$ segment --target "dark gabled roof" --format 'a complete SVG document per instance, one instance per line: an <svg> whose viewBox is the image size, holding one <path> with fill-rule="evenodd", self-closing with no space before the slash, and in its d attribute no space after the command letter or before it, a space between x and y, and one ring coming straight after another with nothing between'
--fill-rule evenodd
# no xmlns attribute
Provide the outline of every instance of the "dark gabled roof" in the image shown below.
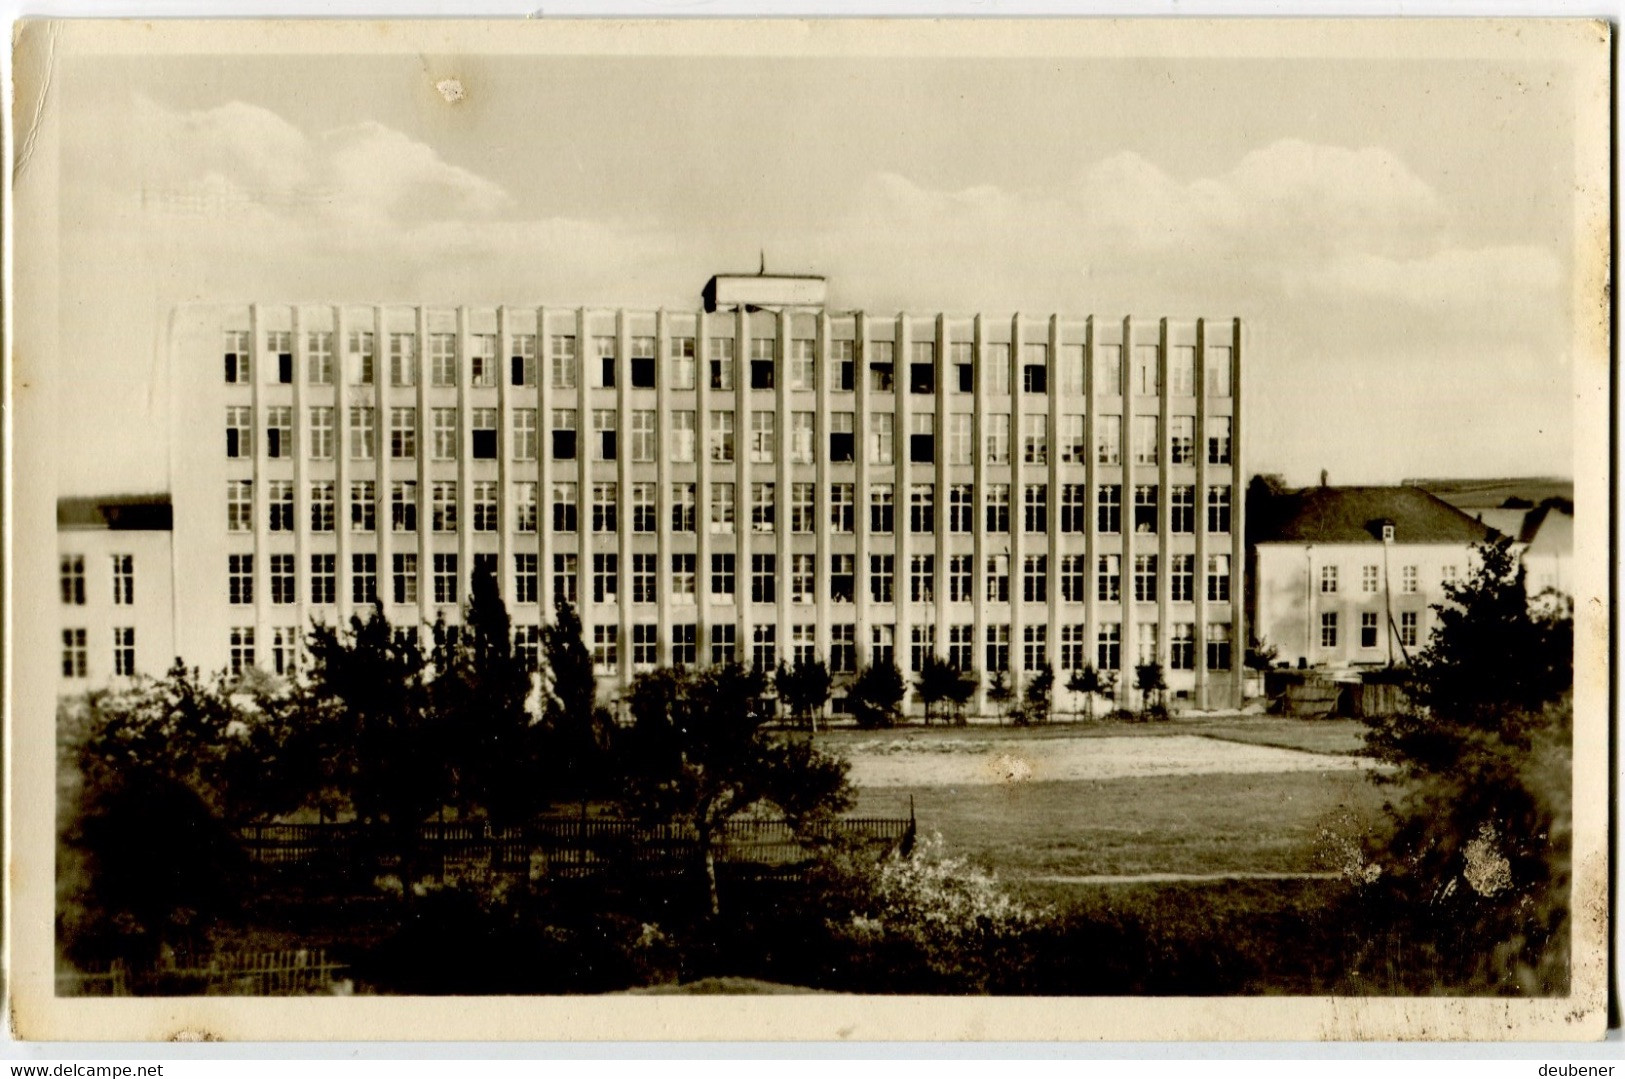
<svg viewBox="0 0 1625 1079"><path fill-rule="evenodd" d="M1382 543L1382 524L1393 523L1395 543L1478 543L1498 534L1492 529L1426 491L1415 487L1345 487L1317 486L1278 495L1270 500L1266 520L1257 522L1254 542L1347 543Z"/></svg>
<svg viewBox="0 0 1625 1079"><path fill-rule="evenodd" d="M59 530L107 529L117 531L171 531L173 517L170 497L166 494L148 494L93 497L59 497L57 504L57 525Z"/></svg>

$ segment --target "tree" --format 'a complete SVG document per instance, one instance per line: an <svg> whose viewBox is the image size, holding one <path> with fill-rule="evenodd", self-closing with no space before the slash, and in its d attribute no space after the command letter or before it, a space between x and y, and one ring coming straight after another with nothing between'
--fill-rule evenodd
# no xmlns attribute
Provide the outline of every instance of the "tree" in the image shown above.
<svg viewBox="0 0 1625 1079"><path fill-rule="evenodd" d="M816 729L816 716L828 701L832 682L827 666L821 659L813 659L790 666L781 662L774 676L774 685L779 696L797 719L805 719L810 729Z"/></svg>
<svg viewBox="0 0 1625 1079"><path fill-rule="evenodd" d="M947 699L952 706L956 725L963 725L966 721L964 711L965 707L974 696L979 682L978 675L974 669L962 671L954 667L955 676L948 688Z"/></svg>
<svg viewBox="0 0 1625 1079"><path fill-rule="evenodd" d="M1102 690L1100 672L1091 664L1085 664L1082 668L1074 668L1067 682L1067 688L1075 694L1083 694L1090 721L1094 719L1094 696Z"/></svg>
<svg viewBox="0 0 1625 1079"><path fill-rule="evenodd" d="M1370 861L1362 904L1389 919L1385 929L1419 937L1430 975L1501 992L1561 993L1567 985L1569 842L1571 812L1572 624L1565 618L1532 616L1526 599L1522 569L1505 539L1479 546L1470 578L1445 586L1446 601L1435 606L1436 632L1410 669L1407 690L1416 707L1406 714L1368 719L1368 749L1392 768L1372 778L1398 786L1387 824L1366 845Z"/></svg>
<svg viewBox="0 0 1625 1079"><path fill-rule="evenodd" d="M994 671L987 692L987 698L995 704L1001 725L1007 716L1006 706L1012 699L1014 694L1005 670L1001 668Z"/></svg>
<svg viewBox="0 0 1625 1079"><path fill-rule="evenodd" d="M925 708L925 723L930 726L935 705L954 696L961 677L957 668L943 660L933 652L924 657L915 687Z"/></svg>
<svg viewBox="0 0 1625 1079"><path fill-rule="evenodd" d="M1142 703L1152 715L1162 716L1166 714L1161 694L1167 688L1161 663L1153 661L1136 666L1136 688L1142 693ZM1152 704L1146 705L1146 697L1149 693Z"/></svg>
<svg viewBox="0 0 1625 1079"><path fill-rule="evenodd" d="M624 740L627 769L620 799L632 814L648 823L675 823L692 829L696 837L696 873L704 882L706 908L714 919L720 911L715 847L728 820L764 806L775 808L799 831L844 809L852 797L843 760L818 751L809 741L789 739L764 730L767 714L758 707L764 688L760 672L732 664L690 672L660 669L637 676L628 697L633 723Z"/></svg>
<svg viewBox="0 0 1625 1079"><path fill-rule="evenodd" d="M1027 684L1024 694L1024 705L1020 719L1023 724L1035 722L1043 723L1049 720L1052 704L1052 695L1055 678L1052 666L1046 663L1038 671Z"/></svg>
<svg viewBox="0 0 1625 1079"><path fill-rule="evenodd" d="M584 817L588 801L594 796L608 792L608 764L611 747L612 720L607 711L597 704L597 689L591 656L583 639L581 622L573 605L561 597L556 601L554 622L541 628L541 647L545 662L546 688L542 709L543 747L558 790L566 797L579 801Z"/></svg>
<svg viewBox="0 0 1625 1079"><path fill-rule="evenodd" d="M858 725L865 728L893 727L898 721L901 703L906 692L906 684L894 663L864 667L857 673L848 691L848 701Z"/></svg>

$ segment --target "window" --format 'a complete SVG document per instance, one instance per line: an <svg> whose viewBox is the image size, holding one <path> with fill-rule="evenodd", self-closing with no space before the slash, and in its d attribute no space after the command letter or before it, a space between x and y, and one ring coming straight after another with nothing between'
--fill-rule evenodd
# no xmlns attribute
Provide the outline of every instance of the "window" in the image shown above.
<svg viewBox="0 0 1625 1079"><path fill-rule="evenodd" d="M674 532L694 533L696 529L696 485L691 482L680 482L671 484L671 506L672 518L671 527Z"/></svg>
<svg viewBox="0 0 1625 1079"><path fill-rule="evenodd" d="M776 556L771 554L752 554L751 559L751 601L757 603L776 603L776 587L777 569Z"/></svg>
<svg viewBox="0 0 1625 1079"><path fill-rule="evenodd" d="M1023 492L1023 530L1030 534L1041 534L1048 532L1047 503L1048 486L1044 484L1027 485Z"/></svg>
<svg viewBox="0 0 1625 1079"><path fill-rule="evenodd" d="M948 465L969 465L973 462L974 440L972 415L968 413L953 413L948 416L947 435Z"/></svg>
<svg viewBox="0 0 1625 1079"><path fill-rule="evenodd" d="M314 385L331 385L333 381L333 335L331 331L309 331L307 335L307 381Z"/></svg>
<svg viewBox="0 0 1625 1079"><path fill-rule="evenodd" d="M618 504L618 484L613 481L593 483L592 488L592 532L597 533L612 533L618 530L617 508Z"/></svg>
<svg viewBox="0 0 1625 1079"><path fill-rule="evenodd" d="M992 464L1008 464L1010 449L1010 418L1008 414L994 413L984 417L984 423L986 454L986 462Z"/></svg>
<svg viewBox="0 0 1625 1079"><path fill-rule="evenodd" d="M950 555L948 563L949 602L972 602L972 569L973 555Z"/></svg>
<svg viewBox="0 0 1625 1079"><path fill-rule="evenodd" d="M1105 465L1117 465L1121 463L1121 415L1106 414L1097 417L1095 435L1097 464Z"/></svg>
<svg viewBox="0 0 1625 1079"><path fill-rule="evenodd" d="M492 552L475 552L472 557L472 569L471 580L478 580L483 577L490 577L493 583L497 583L499 571L499 556Z"/></svg>
<svg viewBox="0 0 1625 1079"><path fill-rule="evenodd" d="M879 624L871 627L871 664L877 667L891 667L895 665L895 625Z"/></svg>
<svg viewBox="0 0 1625 1079"><path fill-rule="evenodd" d="M1321 568L1320 579L1320 592L1324 594L1334 594L1338 592L1338 567L1334 565L1326 565Z"/></svg>
<svg viewBox="0 0 1625 1079"><path fill-rule="evenodd" d="M1121 556L1116 554L1105 554L1097 556L1097 599L1104 602L1118 602L1121 598Z"/></svg>
<svg viewBox="0 0 1625 1079"><path fill-rule="evenodd" d="M1068 483L1061 485L1060 518L1060 528L1063 533L1080 533L1086 531L1087 505L1087 486L1080 483Z"/></svg>
<svg viewBox="0 0 1625 1079"><path fill-rule="evenodd" d="M792 339L789 344L789 387L793 390L816 390L815 343L813 339Z"/></svg>
<svg viewBox="0 0 1625 1079"><path fill-rule="evenodd" d="M991 533L1008 533L1010 524L1009 511L1010 488L1008 484L994 483L985 485L985 531Z"/></svg>
<svg viewBox="0 0 1625 1079"><path fill-rule="evenodd" d="M1060 425L1058 433L1060 459L1063 464L1086 464L1085 417L1079 413L1060 416Z"/></svg>
<svg viewBox="0 0 1625 1079"><path fill-rule="evenodd" d="M889 412L873 412L869 417L870 427L868 441L870 448L870 463L884 465L892 464L894 460L893 451L894 415Z"/></svg>
<svg viewBox="0 0 1625 1079"><path fill-rule="evenodd" d="M86 595L84 557L80 555L62 556L60 563L60 582L62 603L67 605L82 606L86 603Z"/></svg>
<svg viewBox="0 0 1625 1079"><path fill-rule="evenodd" d="M229 384L245 384L251 382L250 334L246 331L224 331L224 381Z"/></svg>
<svg viewBox="0 0 1625 1079"><path fill-rule="evenodd" d="M392 487L391 505L392 517L392 532L414 532L417 528L417 508L418 494L416 481L394 481Z"/></svg>
<svg viewBox="0 0 1625 1079"><path fill-rule="evenodd" d="M815 511L815 484L802 482L791 484L791 505L790 528L792 533L801 534L810 534L814 531Z"/></svg>
<svg viewBox="0 0 1625 1079"><path fill-rule="evenodd" d="M617 412L613 409L593 409L592 414L593 426L596 437L596 461L615 461L617 457Z"/></svg>
<svg viewBox="0 0 1625 1079"><path fill-rule="evenodd" d="M1360 617L1360 647L1364 649L1371 649L1377 647L1378 641L1378 615L1374 612L1361 612Z"/></svg>
<svg viewBox="0 0 1625 1079"><path fill-rule="evenodd" d="M1022 347L1023 369L1023 390L1029 394L1042 395L1047 393L1048 344L1043 343L1026 343Z"/></svg>
<svg viewBox="0 0 1625 1079"><path fill-rule="evenodd" d="M1108 622L1100 624L1097 634L1097 667L1101 670L1116 670L1120 669L1121 627L1119 623Z"/></svg>
<svg viewBox="0 0 1625 1079"><path fill-rule="evenodd" d="M599 335L592 338L593 355L599 360L596 372L598 376L597 386L603 388L614 388L616 384L616 337L607 335Z"/></svg>
<svg viewBox="0 0 1625 1079"><path fill-rule="evenodd" d="M310 531L315 532L332 532L335 528L336 507L335 486L332 481L318 481L310 484Z"/></svg>
<svg viewBox="0 0 1625 1079"><path fill-rule="evenodd" d="M1378 591L1379 569L1378 565L1363 565L1361 573L1361 592L1372 595Z"/></svg>
<svg viewBox="0 0 1625 1079"><path fill-rule="evenodd" d="M314 406L308 409L310 438L309 453L311 458L321 460L331 459L334 455L334 434L335 418L334 409L329 406Z"/></svg>
<svg viewBox="0 0 1625 1079"><path fill-rule="evenodd" d="M1418 592L1418 568L1414 565L1406 565L1401 568L1401 593L1412 594Z"/></svg>
<svg viewBox="0 0 1625 1079"><path fill-rule="evenodd" d="M894 596L895 555L870 555L870 598L876 603L893 603Z"/></svg>
<svg viewBox="0 0 1625 1079"><path fill-rule="evenodd" d="M831 570L830 585L832 602L843 603L853 603L855 591L855 556L851 554L833 554L831 558Z"/></svg>
<svg viewBox="0 0 1625 1079"><path fill-rule="evenodd" d="M894 343L889 341L870 341L868 348L869 389L874 392L889 393L894 391Z"/></svg>
<svg viewBox="0 0 1625 1079"><path fill-rule="evenodd" d="M711 557L710 588L712 595L722 602L731 602L736 591L736 556L731 553L713 553Z"/></svg>
<svg viewBox="0 0 1625 1079"><path fill-rule="evenodd" d="M1194 430L1195 418L1191 416L1172 416L1169 421L1170 441L1170 463L1174 465L1189 465L1194 463Z"/></svg>
<svg viewBox="0 0 1625 1079"><path fill-rule="evenodd" d="M618 591L618 555L611 553L594 553L592 557L592 600L596 603L613 603L617 601Z"/></svg>
<svg viewBox="0 0 1625 1079"><path fill-rule="evenodd" d="M336 602L336 555L328 553L310 555L310 602L315 605L330 605Z"/></svg>
<svg viewBox="0 0 1625 1079"><path fill-rule="evenodd" d="M799 624L791 626L792 642L792 664L799 667L812 663L816 658L816 626L809 624Z"/></svg>
<svg viewBox="0 0 1625 1079"><path fill-rule="evenodd" d="M934 532L934 494L935 488L933 484L912 484L910 490L910 531L917 534L928 534Z"/></svg>
<svg viewBox="0 0 1625 1079"><path fill-rule="evenodd" d="M733 663L737 655L737 626L729 624L711 626L711 662L716 665Z"/></svg>
<svg viewBox="0 0 1625 1079"><path fill-rule="evenodd" d="M727 534L735 532L735 484L728 482L711 483L710 498L710 531L714 534Z"/></svg>
<svg viewBox="0 0 1625 1079"><path fill-rule="evenodd" d="M949 488L948 517L948 530L952 533L968 533L972 531L974 507L973 489L971 484L951 484Z"/></svg>
<svg viewBox="0 0 1625 1079"><path fill-rule="evenodd" d="M923 669L925 658L935 654L935 625L913 625L911 631L910 670L916 672Z"/></svg>
<svg viewBox="0 0 1625 1079"><path fill-rule="evenodd" d="M393 333L389 336L390 352L391 385L398 387L414 386L416 367L416 341L414 333Z"/></svg>
<svg viewBox="0 0 1625 1079"><path fill-rule="evenodd" d="M1141 665L1158 662L1158 627L1155 623L1144 622L1136 624L1137 642L1137 651L1136 662Z"/></svg>
<svg viewBox="0 0 1625 1079"><path fill-rule="evenodd" d="M513 424L513 459L517 461L536 461L538 451L537 426L537 410L528 408L520 408L512 412Z"/></svg>
<svg viewBox="0 0 1625 1079"><path fill-rule="evenodd" d="M1447 586L1452 584L1456 581L1458 574L1457 566L1448 564L1441 567L1440 575L1441 585Z"/></svg>
<svg viewBox="0 0 1625 1079"><path fill-rule="evenodd" d="M296 573L295 556L291 554L271 554L269 558L271 603L281 605L296 603Z"/></svg>
<svg viewBox="0 0 1625 1079"><path fill-rule="evenodd" d="M228 406L226 422L226 458L248 458L253 456L253 442L252 409L247 406Z"/></svg>
<svg viewBox="0 0 1625 1079"><path fill-rule="evenodd" d="M552 409L552 457L557 461L577 459L577 418L575 409Z"/></svg>
<svg viewBox="0 0 1625 1079"><path fill-rule="evenodd" d="M1169 668L1175 670L1194 670L1194 637L1195 625L1186 623L1175 623L1170 626L1169 657Z"/></svg>
<svg viewBox="0 0 1625 1079"><path fill-rule="evenodd" d="M238 532L248 532L253 530L253 513L252 480L232 480L227 482L227 531Z"/></svg>
<svg viewBox="0 0 1625 1079"><path fill-rule="evenodd" d="M753 338L751 342L750 388L754 390L770 390L774 388L774 356L775 340L771 338Z"/></svg>
<svg viewBox="0 0 1625 1079"><path fill-rule="evenodd" d="M1010 345L1006 343L993 343L986 346L986 393L993 395L1008 395L1010 391Z"/></svg>
<svg viewBox="0 0 1625 1079"><path fill-rule="evenodd" d="M350 488L350 516L352 532L369 533L375 530L376 510L376 487L374 481L352 481Z"/></svg>
<svg viewBox="0 0 1625 1079"><path fill-rule="evenodd" d="M807 411L791 412L790 462L794 464L813 464L815 439L814 424L814 413Z"/></svg>
<svg viewBox="0 0 1625 1079"><path fill-rule="evenodd" d="M1023 560L1023 602L1032 603L1042 603L1047 601L1048 564L1046 555L1036 554L1027 554Z"/></svg>
<svg viewBox="0 0 1625 1079"><path fill-rule="evenodd" d="M352 406L349 411L349 435L350 455L353 460L372 460L376 454L376 424L375 411L372 407L360 406Z"/></svg>
<svg viewBox="0 0 1625 1079"><path fill-rule="evenodd" d="M1419 631L1419 613L1414 611L1408 611L1400 613L1400 623L1399 632L1401 644L1406 648L1414 648L1418 645Z"/></svg>
<svg viewBox="0 0 1625 1079"><path fill-rule="evenodd" d="M396 459L410 459L416 456L416 409L409 407L396 407L391 409L391 431L390 436L391 458Z"/></svg>
<svg viewBox="0 0 1625 1079"><path fill-rule="evenodd" d="M751 531L758 533L774 533L776 526L776 485L772 483L751 483Z"/></svg>
<svg viewBox="0 0 1625 1079"><path fill-rule="evenodd" d="M252 554L230 554L228 558L228 587L229 603L236 605L251 605L254 601L254 571Z"/></svg>
<svg viewBox="0 0 1625 1079"><path fill-rule="evenodd" d="M457 528L457 485L455 481L438 481L431 484L431 520L432 530L436 532L455 532Z"/></svg>
<svg viewBox="0 0 1625 1079"><path fill-rule="evenodd" d="M949 637L946 659L949 665L962 672L972 671L974 663L974 626L960 624L949 626Z"/></svg>
<svg viewBox="0 0 1625 1079"><path fill-rule="evenodd" d="M691 410L675 410L670 413L671 441L670 446L671 460L676 463L690 463L694 461L695 445L695 413Z"/></svg>
<svg viewBox="0 0 1625 1079"><path fill-rule="evenodd" d="M1008 603L1009 599L1009 557L1006 553L988 556L987 563L986 585L987 591L985 598L986 602Z"/></svg>
<svg viewBox="0 0 1625 1079"><path fill-rule="evenodd" d="M674 337L668 343L668 387L675 390L693 390L695 385L696 340L692 337Z"/></svg>
<svg viewBox="0 0 1625 1079"><path fill-rule="evenodd" d="M277 382L290 385L293 381L293 353L292 334L288 331L268 331L266 335L266 352L277 359Z"/></svg>
<svg viewBox="0 0 1625 1079"><path fill-rule="evenodd" d="M854 342L850 340L838 340L830 343L830 357L834 366L835 382L831 389L850 392L854 389L855 379L854 366Z"/></svg>
<svg viewBox="0 0 1625 1079"><path fill-rule="evenodd" d="M653 667L658 661L658 626L650 624L635 624L631 627L632 637L632 661L635 669L645 670Z"/></svg>
<svg viewBox="0 0 1625 1079"><path fill-rule="evenodd" d="M456 343L456 335L448 333L432 333L428 339L431 385L438 387L455 387L458 381ZM523 384L516 378L514 385ZM516 364L516 375L520 370Z"/></svg>
<svg viewBox="0 0 1625 1079"><path fill-rule="evenodd" d="M1122 489L1120 485L1102 485L1097 488L1097 518L1096 527L1098 532L1107 533L1117 533L1121 531L1121 501Z"/></svg>
<svg viewBox="0 0 1625 1079"><path fill-rule="evenodd" d="M1188 485L1175 485L1170 488L1170 531L1177 534L1185 534L1194 533L1195 487Z"/></svg>
<svg viewBox="0 0 1625 1079"><path fill-rule="evenodd" d="M1047 625L1040 623L1023 626L1023 669L1030 671L1039 671L1048 665L1047 652Z"/></svg>
<svg viewBox="0 0 1625 1079"><path fill-rule="evenodd" d="M640 482L631 484L632 520L632 530L637 533L652 533L657 531L656 485L651 482Z"/></svg>
<svg viewBox="0 0 1625 1079"><path fill-rule="evenodd" d="M631 351L630 362L632 387L639 389L654 389L656 385L656 341L654 337L641 336L631 338Z"/></svg>
<svg viewBox="0 0 1625 1079"><path fill-rule="evenodd" d="M1095 350L1096 380L1096 393L1107 396L1116 396L1122 393L1122 345L1097 345Z"/></svg>
<svg viewBox="0 0 1625 1079"><path fill-rule="evenodd" d="M540 662L541 627L537 625L522 625L514 627L514 644L516 656L523 667L529 671L537 670Z"/></svg>
<svg viewBox="0 0 1625 1079"><path fill-rule="evenodd" d="M833 532L840 533L850 533L854 531L855 523L855 502L854 485L849 483L836 483L829 486L831 518L830 524Z"/></svg>
<svg viewBox="0 0 1625 1079"><path fill-rule="evenodd" d="M1154 465L1158 463L1158 417L1154 415L1135 415L1133 435L1134 443L1134 463L1138 465Z"/></svg>
<svg viewBox="0 0 1625 1079"><path fill-rule="evenodd" d="M550 341L550 378L552 389L576 389L578 384L578 372L577 339L572 335L553 335Z"/></svg>
<svg viewBox="0 0 1625 1079"><path fill-rule="evenodd" d="M1207 576L1207 597L1210 602L1228 602L1230 598L1230 556L1225 554L1208 555Z"/></svg>
<svg viewBox="0 0 1625 1079"><path fill-rule="evenodd" d="M915 554L910 557L910 601L917 603L932 603L935 598L935 557L929 554Z"/></svg>
<svg viewBox="0 0 1625 1079"><path fill-rule="evenodd" d="M563 481L552 483L552 531L562 533L578 531L578 483ZM515 490L516 532L535 532L536 498L536 485L532 483L518 483Z"/></svg>
<svg viewBox="0 0 1625 1079"><path fill-rule="evenodd" d="M497 410L493 408L473 408L471 412L471 430L472 456L476 459L494 460L497 456L498 439L497 432ZM451 439L454 447L456 438L455 414L451 422Z"/></svg>
<svg viewBox="0 0 1625 1079"><path fill-rule="evenodd" d="M654 461L660 444L655 436L655 411L650 407L632 411L632 461Z"/></svg>
<svg viewBox="0 0 1625 1079"><path fill-rule="evenodd" d="M679 604L693 605L696 601L696 572L697 568L696 555L691 553L683 553L671 555L671 570L670 589L672 601Z"/></svg>
<svg viewBox="0 0 1625 1079"><path fill-rule="evenodd" d="M830 419L830 441L829 458L832 463L842 463L854 461L854 414L850 412L832 412Z"/></svg>
<svg viewBox="0 0 1625 1079"><path fill-rule="evenodd" d="M357 385L369 386L374 384L375 378L374 369L375 355L373 331L351 331L348 336L347 347L347 366L351 383Z"/></svg>
<svg viewBox="0 0 1625 1079"><path fill-rule="evenodd" d="M1134 529L1135 533L1150 534L1156 533L1158 525L1158 489L1156 485L1142 485L1134 486Z"/></svg>
<svg viewBox="0 0 1625 1079"><path fill-rule="evenodd" d="M1320 618L1320 644L1322 648L1336 648L1338 643L1338 612L1322 612Z"/></svg>
<svg viewBox="0 0 1625 1079"><path fill-rule="evenodd" d="M812 588L816 585L817 569L817 557L812 554L790 554L790 603L812 603Z"/></svg>
<svg viewBox="0 0 1625 1079"><path fill-rule="evenodd" d="M612 625L593 625L592 663L595 674L606 675L614 674L618 669L618 650L617 627Z"/></svg>
<svg viewBox="0 0 1625 1079"><path fill-rule="evenodd" d="M1211 670L1228 670L1231 666L1231 623L1209 623L1206 628L1206 667Z"/></svg>
<svg viewBox="0 0 1625 1079"><path fill-rule="evenodd" d="M1227 485L1209 486L1207 504L1207 529L1210 534L1229 533L1231 526L1231 488Z"/></svg>
<svg viewBox="0 0 1625 1079"><path fill-rule="evenodd" d="M1171 601L1176 602L1192 602L1194 593L1194 578L1195 558L1194 554L1175 554L1171 556L1170 575Z"/></svg>
<svg viewBox="0 0 1625 1079"><path fill-rule="evenodd" d="M1207 397L1223 398L1231 396L1231 369L1232 349L1227 346L1214 346L1207 349L1205 380Z"/></svg>
<svg viewBox="0 0 1625 1079"><path fill-rule="evenodd" d="M934 415L927 413L916 413L910 417L910 431L909 458L912 463L922 463L929 464L935 461Z"/></svg>
<svg viewBox="0 0 1625 1079"><path fill-rule="evenodd" d="M268 530L274 532L294 532L294 487L292 481L272 480L267 485Z"/></svg>
<svg viewBox="0 0 1625 1079"><path fill-rule="evenodd" d="M727 463L734 461L734 412L726 410L717 410L710 413L709 444L709 457L712 462Z"/></svg>
<svg viewBox="0 0 1625 1079"><path fill-rule="evenodd" d="M1169 354L1168 369L1169 391L1171 395L1182 396L1192 396L1195 391L1195 346L1173 346Z"/></svg>
<svg viewBox="0 0 1625 1079"><path fill-rule="evenodd" d="M393 601L398 604L418 603L418 557L416 553L406 552L398 552L393 555Z"/></svg>
<svg viewBox="0 0 1625 1079"><path fill-rule="evenodd" d="M771 671L776 665L777 660L776 645L776 626L769 624L758 624L753 627L752 665L763 671Z"/></svg>
<svg viewBox="0 0 1625 1079"><path fill-rule="evenodd" d="M251 627L232 627L229 632L229 659L231 674L238 675L255 665L255 629Z"/></svg>
<svg viewBox="0 0 1625 1079"><path fill-rule="evenodd" d="M871 512L870 531L876 533L890 533L894 531L894 488L892 484L873 484L870 489L870 506Z"/></svg>
<svg viewBox="0 0 1625 1079"><path fill-rule="evenodd" d="M734 386L734 367L735 339L726 337L712 337L709 342L708 354L709 358L709 382L711 390L732 390Z"/></svg>
<svg viewBox="0 0 1625 1079"><path fill-rule="evenodd" d="M1153 554L1140 554L1134 556L1134 569L1133 582L1134 598L1136 602L1149 603L1157 601L1157 556Z"/></svg>
<svg viewBox="0 0 1625 1079"><path fill-rule="evenodd" d="M1009 670L1010 629L1008 624L988 624L984 627L986 667L991 672Z"/></svg>
<svg viewBox="0 0 1625 1079"><path fill-rule="evenodd" d="M1027 464L1043 465L1048 463L1048 417L1042 414L1029 414L1024 417L1023 444L1023 461Z"/></svg>
<svg viewBox="0 0 1625 1079"><path fill-rule="evenodd" d="M652 604L657 602L658 594L657 586L658 566L658 555L650 553L634 553L631 557L631 601L635 604Z"/></svg>
<svg viewBox="0 0 1625 1079"><path fill-rule="evenodd" d="M574 553L555 553L553 557L553 587L555 599L574 604L579 602L578 586L579 570L578 556Z"/></svg>
<svg viewBox="0 0 1625 1079"><path fill-rule="evenodd" d="M855 626L851 624L834 624L830 626L831 638L830 663L831 673L853 673L856 669Z"/></svg>
<svg viewBox="0 0 1625 1079"><path fill-rule="evenodd" d="M914 394L929 395L935 393L935 342L914 342L911 347L911 359L909 376L910 392Z"/></svg>
<svg viewBox="0 0 1625 1079"><path fill-rule="evenodd" d="M374 604L377 600L377 556L373 553L352 553L352 601L357 604Z"/></svg>
<svg viewBox="0 0 1625 1079"><path fill-rule="evenodd" d="M1154 396L1160 392L1158 365L1159 357L1159 346L1152 344L1139 344L1134 347L1134 362L1132 392L1139 395Z"/></svg>
<svg viewBox="0 0 1625 1079"><path fill-rule="evenodd" d="M270 458L287 458L293 456L295 447L292 438L292 408L287 406L274 406L266 409L267 421L267 436L266 455Z"/></svg>
<svg viewBox="0 0 1625 1079"><path fill-rule="evenodd" d="M134 640L135 632L133 627L114 627L112 632L114 645L113 652L114 675L124 677L132 676L136 673L135 664L135 647Z"/></svg>
<svg viewBox="0 0 1625 1079"><path fill-rule="evenodd" d="M1080 554L1067 554L1060 557L1060 584L1062 601L1070 603L1080 603L1086 600L1085 556Z"/></svg>
<svg viewBox="0 0 1625 1079"><path fill-rule="evenodd" d="M1228 416L1208 416L1207 421L1207 459L1209 464L1218 465L1227 465L1231 463L1232 440L1232 418Z"/></svg>
<svg viewBox="0 0 1625 1079"><path fill-rule="evenodd" d="M749 460L754 463L773 463L776 437L776 417L773 412L758 410L750 413L750 427Z"/></svg>

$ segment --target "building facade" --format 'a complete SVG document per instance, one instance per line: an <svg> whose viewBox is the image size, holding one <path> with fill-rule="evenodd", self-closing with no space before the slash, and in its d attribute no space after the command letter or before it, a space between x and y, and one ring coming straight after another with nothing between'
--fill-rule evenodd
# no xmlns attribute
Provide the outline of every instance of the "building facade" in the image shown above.
<svg viewBox="0 0 1625 1079"><path fill-rule="evenodd" d="M380 599L394 623L456 622L475 568L495 571L523 648L532 651L558 597L577 605L606 696L653 665L825 659L839 678L864 664L894 662L907 673L929 652L984 673L1007 668L1016 679L1053 663L1059 685L1083 663L1121 671L1125 694L1138 661L1160 660L1175 698L1210 708L1239 703L1243 550L1240 320L902 314L827 310L821 278L714 277L698 310L287 304L183 309L174 323L173 477L179 650L202 666L277 665L311 619L344 620Z"/></svg>
<svg viewBox="0 0 1625 1079"><path fill-rule="evenodd" d="M1294 666L1345 668L1401 664L1427 646L1434 628L1433 605L1445 602L1444 586L1473 572L1473 548L1494 534L1487 526L1419 488L1320 486L1272 498L1266 521L1255 521L1255 540L1251 547L1252 623L1258 641L1277 650L1276 660Z"/></svg>
<svg viewBox="0 0 1625 1079"><path fill-rule="evenodd" d="M64 498L57 503L60 594L61 687L67 694L101 687L138 674L161 675L176 658L170 502L164 495L129 498Z"/></svg>

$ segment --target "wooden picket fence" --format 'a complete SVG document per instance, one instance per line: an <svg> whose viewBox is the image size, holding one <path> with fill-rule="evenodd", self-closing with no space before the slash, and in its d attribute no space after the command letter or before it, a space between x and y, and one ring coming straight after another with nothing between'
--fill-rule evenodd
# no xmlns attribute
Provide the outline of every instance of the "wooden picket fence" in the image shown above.
<svg viewBox="0 0 1625 1079"><path fill-rule="evenodd" d="M57 996L131 996L135 982L163 983L185 987L196 995L280 996L332 994L344 981L349 965L331 960L323 948L241 952L217 952L204 955L167 955L152 969L135 977L123 961L116 960L103 970L59 970L56 979Z"/></svg>

